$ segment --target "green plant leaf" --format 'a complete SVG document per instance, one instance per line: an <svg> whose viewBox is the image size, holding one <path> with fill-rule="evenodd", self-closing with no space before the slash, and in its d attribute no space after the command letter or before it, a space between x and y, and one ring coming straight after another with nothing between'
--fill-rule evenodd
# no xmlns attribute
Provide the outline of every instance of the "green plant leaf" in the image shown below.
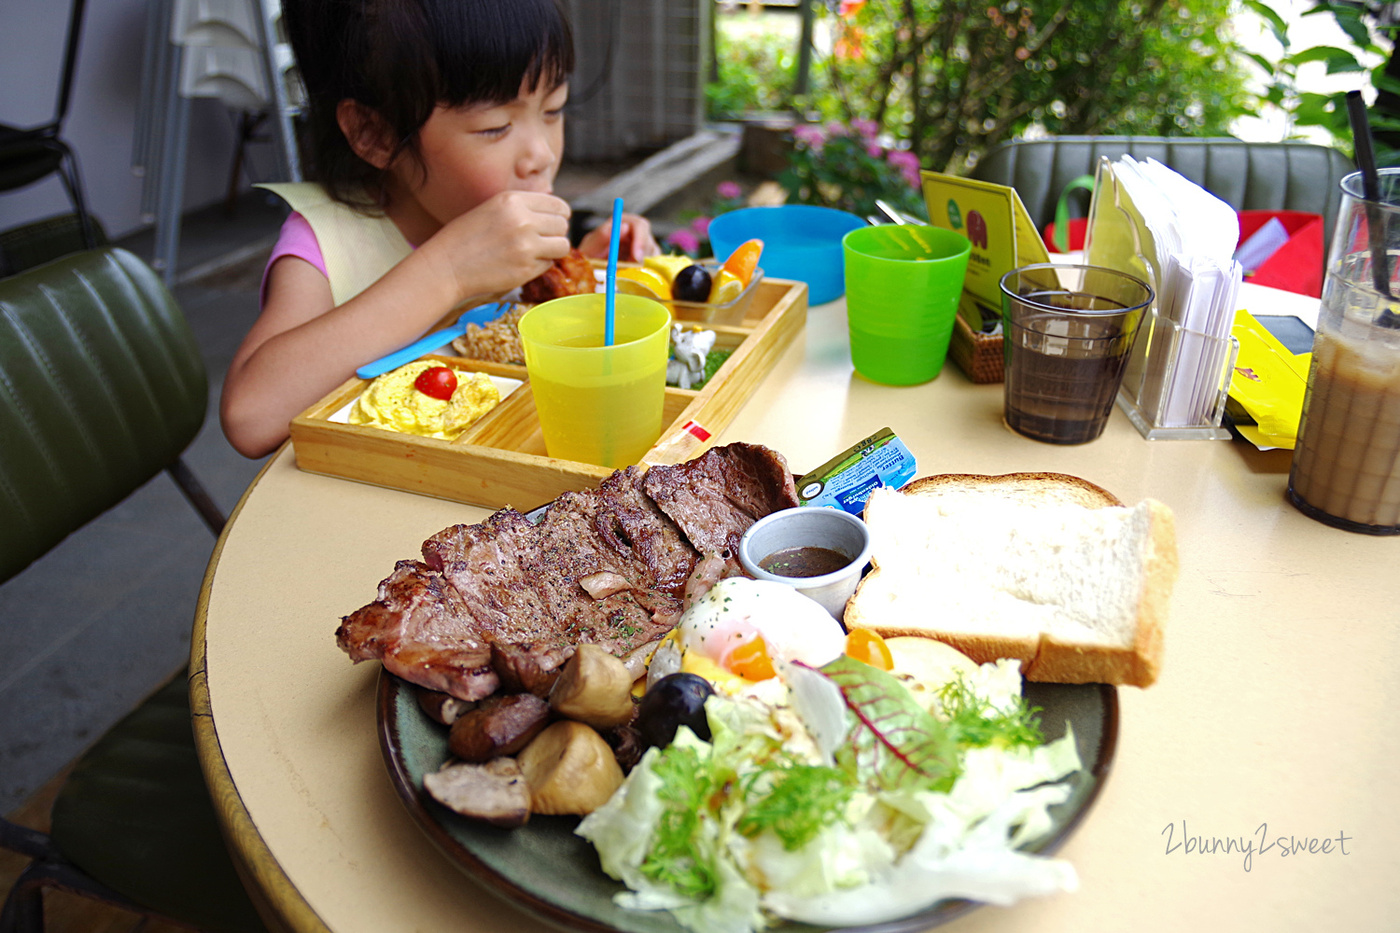
<svg viewBox="0 0 1400 933"><path fill-rule="evenodd" d="M837 751L836 762L850 774L868 775L878 789L925 788L943 790L951 786L958 772L958 749L945 724L923 709L896 678L884 671L844 655L820 669L839 687L854 722L846 743Z"/></svg>
<svg viewBox="0 0 1400 933"><path fill-rule="evenodd" d="M1287 29L1287 24L1280 14L1269 5L1259 0L1245 0L1244 7L1264 19L1275 37L1285 49L1288 48Z"/></svg>

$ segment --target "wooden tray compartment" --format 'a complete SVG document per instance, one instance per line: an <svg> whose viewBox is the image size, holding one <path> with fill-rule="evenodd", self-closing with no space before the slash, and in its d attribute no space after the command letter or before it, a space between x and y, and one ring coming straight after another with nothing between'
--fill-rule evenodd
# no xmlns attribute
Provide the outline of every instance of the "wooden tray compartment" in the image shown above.
<svg viewBox="0 0 1400 933"><path fill-rule="evenodd" d="M449 357L432 357L460 369L519 379L524 383L453 442L328 420L363 391L368 381L351 378L291 422L291 439L300 469L490 508L515 507L525 512L567 491L589 489L613 472L611 468L550 458L546 452L525 367ZM712 446L716 435L726 428L783 351L806 325L807 287L801 282L767 279L758 283L744 320L736 326L714 326L716 346L734 351L702 390L666 389L661 437L643 459L644 464L675 463L692 458Z"/></svg>

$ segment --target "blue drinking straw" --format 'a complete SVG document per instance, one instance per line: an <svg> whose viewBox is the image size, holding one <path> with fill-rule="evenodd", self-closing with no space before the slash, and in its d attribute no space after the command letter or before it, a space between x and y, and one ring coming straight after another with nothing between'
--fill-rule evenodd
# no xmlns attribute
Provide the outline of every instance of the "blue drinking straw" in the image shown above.
<svg viewBox="0 0 1400 933"><path fill-rule="evenodd" d="M614 345L615 329L616 278L620 239L620 232L623 204L622 197L614 200L605 285L605 323L604 346Z"/></svg>

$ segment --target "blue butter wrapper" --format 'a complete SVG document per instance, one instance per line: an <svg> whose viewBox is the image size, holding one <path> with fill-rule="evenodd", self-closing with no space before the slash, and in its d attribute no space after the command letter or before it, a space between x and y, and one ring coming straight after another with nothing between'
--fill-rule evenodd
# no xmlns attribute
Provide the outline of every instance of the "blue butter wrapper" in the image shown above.
<svg viewBox="0 0 1400 933"><path fill-rule="evenodd" d="M899 489L916 476L916 459L900 439L887 426L839 454L815 470L801 477L796 484L800 504L804 506L833 506L859 516L872 491L881 486Z"/></svg>

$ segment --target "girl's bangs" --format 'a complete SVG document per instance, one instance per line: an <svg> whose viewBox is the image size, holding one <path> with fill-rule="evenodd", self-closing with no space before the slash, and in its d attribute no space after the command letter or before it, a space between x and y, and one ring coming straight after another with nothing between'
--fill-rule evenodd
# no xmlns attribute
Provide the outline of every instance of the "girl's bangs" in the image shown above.
<svg viewBox="0 0 1400 933"><path fill-rule="evenodd" d="M542 86L550 90L565 82L574 68L574 52L571 33L563 11L554 0L515 0L503 3L443 3L432 10L430 28L437 54L439 102L452 106L481 103L498 104L516 99L524 82L532 90Z"/></svg>

